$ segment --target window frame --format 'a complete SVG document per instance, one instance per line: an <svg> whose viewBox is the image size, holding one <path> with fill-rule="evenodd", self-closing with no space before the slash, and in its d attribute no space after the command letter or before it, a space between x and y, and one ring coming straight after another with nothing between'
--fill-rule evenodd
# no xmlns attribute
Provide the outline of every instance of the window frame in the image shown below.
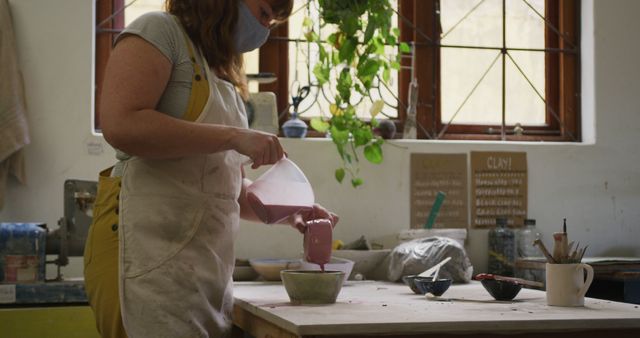
<svg viewBox="0 0 640 338"><path fill-rule="evenodd" d="M419 86L417 113L416 119L419 126L417 133L418 139L471 140L555 141L577 142L581 140L580 115L580 0L545 0L545 17L548 21L545 31L545 47L548 51L545 56L545 97L547 101L546 126L526 126L526 135L514 135L512 125L494 125L472 125L452 124L447 127L441 122L440 61L440 48L448 48L440 42L437 16L440 0L398 0L398 13L406 19L398 19L401 41L415 41L416 59L415 72ZM260 49L259 70L276 74L277 80L271 84L259 84L259 91L270 91L276 93L278 113L286 111L289 105L289 68L288 51L290 43L288 24L282 24L273 29L268 40ZM124 6L124 0L96 0L95 109L95 129L99 130L99 117L100 91L108 58L111 52L114 38L124 27L124 15L115 15L110 20L103 22ZM399 85L398 119L393 119L398 131L395 137L401 137L408 104L408 91L411 74L409 58L402 58L402 68L398 73ZM288 119L287 114L280 114L280 126ZM414 28L424 33L432 41L426 41ZM324 136L310 129L308 136ZM490 128L498 132L491 134L486 131ZM557 32L565 32L562 39Z"/></svg>
<svg viewBox="0 0 640 338"><path fill-rule="evenodd" d="M113 48L113 42L115 37L121 30L124 25L124 15L114 15L118 10L124 6L124 0L95 0L95 65L94 70L95 74L94 93L94 130L100 133L100 111L98 108L102 99L100 94L108 59Z"/></svg>
<svg viewBox="0 0 640 338"><path fill-rule="evenodd" d="M502 132L502 125L473 125L451 124L443 135L438 136L445 127L441 121L440 64L440 48L445 47L439 39L437 13L440 0L399 0L399 13L409 19L410 23L403 21L400 25L402 41L416 41L416 75L420 88L418 97L417 120L425 129L418 128L418 138L456 140L502 140L525 141L560 141L577 142L581 140L580 125L580 43L579 26L580 0L545 0L545 17L549 23L545 27L545 98L547 102L546 115L547 126L526 126L527 134L517 135L513 134L514 125L505 125L504 136ZM410 74L409 70L401 70L400 79L400 90L401 106L406 106ZM412 25L424 32L432 41L427 41L414 31ZM400 111L399 128L406 117L406 112ZM490 128L499 132L490 135L485 131ZM556 31L566 33L564 38L559 37ZM431 15L421 15L417 13L431 13ZM405 60L403 66L411 65Z"/></svg>

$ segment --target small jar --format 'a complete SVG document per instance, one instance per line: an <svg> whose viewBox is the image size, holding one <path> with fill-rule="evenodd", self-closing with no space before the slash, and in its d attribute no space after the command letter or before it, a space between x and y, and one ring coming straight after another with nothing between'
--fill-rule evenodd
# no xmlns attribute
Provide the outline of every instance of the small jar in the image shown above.
<svg viewBox="0 0 640 338"><path fill-rule="evenodd" d="M525 259L540 256L539 252L533 243L540 236L535 226L537 222L533 219L526 219L524 222L524 227L516 232L517 252L516 259ZM534 270L528 269L516 268L516 277L531 280L539 280L538 276L536 276Z"/></svg>
<svg viewBox="0 0 640 338"><path fill-rule="evenodd" d="M23 283L44 282L45 278L45 251L46 231L43 224L37 223L0 223L0 283L6 283L10 284Z"/></svg>
<svg viewBox="0 0 640 338"><path fill-rule="evenodd" d="M515 236L514 231L507 227L507 217L500 217L496 219L496 227L489 231L489 246L488 269L488 273L505 276L514 276L514 267L516 248Z"/></svg>

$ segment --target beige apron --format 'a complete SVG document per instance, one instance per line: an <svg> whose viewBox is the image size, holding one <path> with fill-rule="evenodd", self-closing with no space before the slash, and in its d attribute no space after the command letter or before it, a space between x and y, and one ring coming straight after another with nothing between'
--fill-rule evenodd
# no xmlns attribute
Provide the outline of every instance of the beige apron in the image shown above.
<svg viewBox="0 0 640 338"><path fill-rule="evenodd" d="M129 338L154 337L220 337L230 333L233 300L232 293L232 272L234 264L234 238L238 228L239 214L238 198L241 190L241 163L247 158L234 151L226 151L207 155L187 157L168 160L152 160L135 157L128 160L124 166L120 199L119 230L120 250L120 295L123 323ZM210 91L207 104L196 122L248 128L243 104L233 85L216 77L206 65Z"/></svg>

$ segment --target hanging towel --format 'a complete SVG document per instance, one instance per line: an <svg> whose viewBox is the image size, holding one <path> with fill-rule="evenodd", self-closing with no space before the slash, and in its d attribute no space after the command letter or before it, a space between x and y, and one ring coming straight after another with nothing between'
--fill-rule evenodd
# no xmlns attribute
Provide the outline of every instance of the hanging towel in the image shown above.
<svg viewBox="0 0 640 338"><path fill-rule="evenodd" d="M21 183L25 183L24 158L21 148L30 143L29 134L26 117L26 109L23 84L21 74L18 69L15 39L9 5L7 0L0 0L0 210L3 206L6 182L10 173L14 175Z"/></svg>

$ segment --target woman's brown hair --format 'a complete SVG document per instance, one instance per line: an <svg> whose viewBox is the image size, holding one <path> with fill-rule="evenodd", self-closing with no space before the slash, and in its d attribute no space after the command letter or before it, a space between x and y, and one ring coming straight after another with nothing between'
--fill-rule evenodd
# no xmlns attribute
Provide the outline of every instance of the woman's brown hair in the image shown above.
<svg viewBox="0 0 640 338"><path fill-rule="evenodd" d="M239 90L243 98L247 99L248 93L245 75L243 69L243 61L242 54L236 52L234 34L238 19L238 1L244 0L166 0L165 5L167 12L177 17L180 21L193 43L201 49L209 65L218 75L234 84ZM277 22L283 22L291 13L294 0L275 0L272 7Z"/></svg>

